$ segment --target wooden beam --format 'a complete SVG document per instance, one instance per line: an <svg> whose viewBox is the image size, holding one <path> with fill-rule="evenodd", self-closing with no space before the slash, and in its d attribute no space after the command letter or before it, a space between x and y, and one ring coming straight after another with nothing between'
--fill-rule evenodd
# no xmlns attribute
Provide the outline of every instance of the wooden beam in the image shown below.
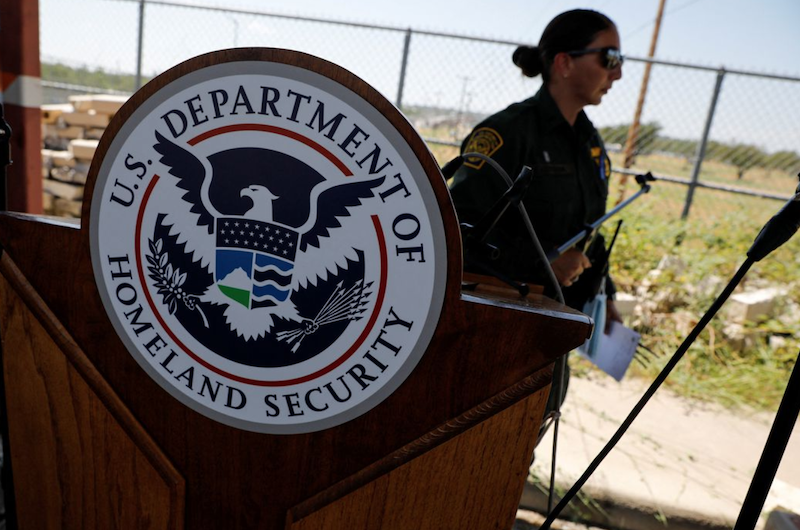
<svg viewBox="0 0 800 530"><path fill-rule="evenodd" d="M42 213L41 146L40 110L41 94L39 47L39 18L38 3L25 0L3 0L0 4L0 92L6 120L12 129L11 142L11 156L13 163L8 169L8 209L32 213Z"/></svg>

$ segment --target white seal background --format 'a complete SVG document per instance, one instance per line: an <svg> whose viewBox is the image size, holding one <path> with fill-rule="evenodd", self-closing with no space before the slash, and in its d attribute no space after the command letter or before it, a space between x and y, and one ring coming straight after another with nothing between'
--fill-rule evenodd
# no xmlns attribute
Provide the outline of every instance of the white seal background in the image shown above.
<svg viewBox="0 0 800 530"><path fill-rule="evenodd" d="M427 176L413 152L392 124L365 100L339 83L314 72L280 63L248 61L216 64L184 75L148 97L120 128L100 165L92 200L91 221L91 251L97 286L114 327L133 357L162 388L191 408L222 423L246 430L276 434L310 432L335 426L363 414L388 397L407 378L426 350L440 315L446 279L446 245L439 207ZM400 172L411 196L398 192L382 201L377 196L350 210L354 219L373 214L379 217L386 241L388 274L385 297L373 328L356 352L343 364L316 379L287 386L254 385L227 379L190 358L172 341L145 300L144 289L148 290L168 328L198 357L222 371L246 380L273 381L306 377L332 362L361 333L368 319L352 323L327 351L298 365L278 368L247 367L223 358L196 342L168 312L145 272L146 286L139 283L136 260L147 270L144 256L156 213L168 213L169 201L174 200L175 180L159 162L160 155L154 151L155 129L186 149L185 141L211 129L236 124L260 123L290 129L323 145L352 171L351 180L367 180L386 174L386 180L376 191L385 191L398 184L392 176ZM197 94L224 87L232 96L239 85L276 87L283 94L290 88L325 103L326 120L340 112L348 117L344 130L353 122L370 135L368 143L376 142L394 165L373 176L356 164L370 149L353 158L346 157L318 131L286 119L245 113L203 123L174 140L160 117L171 108L185 109L183 102ZM269 394L299 394L301 403L306 392L344 375L356 363L367 364L361 356L369 351L390 368L361 392L353 380L348 381L354 397L343 403L328 399L326 411L316 413L304 407L302 415L269 417L263 397ZM110 276L116 269L106 257L131 255L132 284L144 309L139 321L151 322L168 345L155 357L144 348L145 336L138 337L125 314L133 308L119 302L116 291L121 281ZM224 141L238 147L257 146L285 152L304 161L327 179L346 178L316 151L280 136L256 132L226 134ZM214 401L198 394L202 374L247 394L247 406L241 409L226 407L224 396ZM404 321L413 321L410 331L402 326L386 327L386 338L402 348L394 358L368 349L377 340L392 307ZM362 226L363 231L356 236L367 257L366 282L376 280L377 240L372 226ZM167 348L172 348L182 359L178 369L195 366L193 389L161 367ZM420 222L420 234L411 241L399 240L392 232L392 221L402 214L413 214ZM135 256L135 228L144 190L157 173L160 178L144 213L140 256ZM126 208L110 200L116 179L130 186L139 181L134 204ZM423 244L426 262L408 261L406 254L397 254L394 248ZM140 182L125 165L128 154L138 161L153 161ZM209 140L198 144L195 153L210 145L216 152L220 144Z"/></svg>

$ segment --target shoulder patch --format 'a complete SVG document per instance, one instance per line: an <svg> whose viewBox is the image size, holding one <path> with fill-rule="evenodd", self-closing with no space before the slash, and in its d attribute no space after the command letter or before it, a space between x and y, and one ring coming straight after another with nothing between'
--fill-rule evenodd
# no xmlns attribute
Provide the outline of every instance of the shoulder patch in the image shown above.
<svg viewBox="0 0 800 530"><path fill-rule="evenodd" d="M503 139L497 131L491 128L483 127L474 131L469 139L464 152L476 152L488 156L494 154L503 144ZM469 157L465 159L465 165L475 169L479 169L484 165L485 161L477 157Z"/></svg>

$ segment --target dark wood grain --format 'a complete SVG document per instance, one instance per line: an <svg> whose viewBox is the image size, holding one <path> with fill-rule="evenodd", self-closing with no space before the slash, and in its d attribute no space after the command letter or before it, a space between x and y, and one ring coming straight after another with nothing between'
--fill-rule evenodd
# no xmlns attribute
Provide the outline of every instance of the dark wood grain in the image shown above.
<svg viewBox="0 0 800 530"><path fill-rule="evenodd" d="M414 459L398 465L352 493L301 518L288 520L287 527L293 530L304 530L338 528L388 530L460 528L512 528L516 510L527 476L527 469L534 446L537 422L542 416L549 389L544 388L507 409Z"/></svg>
<svg viewBox="0 0 800 530"><path fill-rule="evenodd" d="M182 529L184 521L184 483L183 479L59 324L32 291L8 257L4 255L0 260L0 330L4 348L3 368L14 482L17 515L20 529L103 528L149 528ZM32 303L32 307L22 302L22 296Z"/></svg>
<svg viewBox="0 0 800 530"><path fill-rule="evenodd" d="M510 406L515 406L520 401L536 396L535 400L543 409L549 390L549 384L552 378L552 369L546 368L536 373L477 407L453 419L422 437L396 451L331 488L295 507L290 511L287 524L303 520L316 511L324 510L343 497L348 497L347 504L357 497L352 495L355 491L368 490L374 486L373 482L386 477L399 467L409 465L429 465L430 460L426 457L419 458L458 437L462 437L465 432L495 416L498 410L503 411ZM537 419L529 423L521 421L503 436L520 436L522 443L535 442L536 431L531 435L529 429L537 425ZM511 481L528 475L513 472L508 467L494 469ZM509 458L513 458L517 448L514 444L495 448L498 454L510 449ZM541 419L544 410L535 409L532 415ZM419 484L417 488L424 489L432 484ZM495 427L489 427L488 432L492 435L499 434L492 432ZM442 494L433 487L431 493ZM483 426L481 432L486 435L486 426ZM521 493L522 484L518 484ZM308 520L316 520L315 516Z"/></svg>
<svg viewBox="0 0 800 530"><path fill-rule="evenodd" d="M414 460L451 442L461 434L482 427L491 418L545 387L547 380L535 380L534 373L547 373L554 359L585 341L591 327L587 319L576 319L574 312L545 299L509 310L510 301L495 297L462 296L460 235L445 183L426 146L398 110L360 79L331 64L303 54L270 49L244 49L203 56L181 64L145 86L118 112L100 143L87 184L81 227L64 226L33 217L0 215L0 243L33 291L17 295L29 308L44 307L58 321L101 380L105 382L186 483L186 528L284 528L288 511L314 498L319 502L304 505L312 511L333 499L341 499L387 475L387 458L412 451L396 462ZM268 435L237 430L198 414L171 397L143 371L121 343L107 317L94 282L89 248L90 200L100 164L114 134L141 102L172 80L206 65L243 60L270 60L312 69L330 77L370 101L406 138L428 176L442 212L448 256L444 309L429 347L410 377L387 399L367 413L347 423L321 432L290 436ZM485 454L456 444L460 448L452 458L475 459ZM25 354L25 346L18 343L3 350L8 359ZM506 460L505 473L521 473L516 460ZM468 422L460 420L481 409L483 415ZM513 399L501 397L516 387ZM514 422L500 422L506 430ZM47 333L59 334L52 326Z"/></svg>

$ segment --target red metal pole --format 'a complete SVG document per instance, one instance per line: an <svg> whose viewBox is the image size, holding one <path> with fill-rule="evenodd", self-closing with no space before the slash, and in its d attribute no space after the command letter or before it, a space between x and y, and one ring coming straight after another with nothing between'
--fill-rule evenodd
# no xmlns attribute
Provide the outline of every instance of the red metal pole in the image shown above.
<svg viewBox="0 0 800 530"><path fill-rule="evenodd" d="M0 100L3 104L5 118L12 130L11 141L11 156L13 163L8 169L8 209L37 214L42 212L41 131L41 109L42 97L40 76L41 72L39 52L39 8L37 0L1 0L0 5Z"/></svg>

